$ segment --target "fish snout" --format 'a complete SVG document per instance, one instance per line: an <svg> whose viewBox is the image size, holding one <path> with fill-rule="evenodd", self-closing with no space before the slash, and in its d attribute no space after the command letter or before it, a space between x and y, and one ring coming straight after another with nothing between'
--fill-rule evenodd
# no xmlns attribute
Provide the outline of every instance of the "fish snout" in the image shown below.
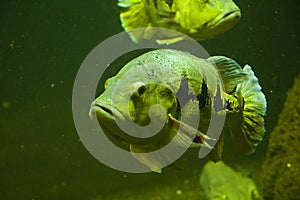
<svg viewBox="0 0 300 200"><path fill-rule="evenodd" d="M234 10L236 11L231 11L233 12L227 14L230 15L231 15L232 18L238 21L238 19L239 21L241 17L241 13L240 10Z"/></svg>
<svg viewBox="0 0 300 200"><path fill-rule="evenodd" d="M224 14L222 17L222 20L225 21L236 21L236 22L240 20L241 16L241 11L238 9L234 10L233 10Z"/></svg>
<svg viewBox="0 0 300 200"><path fill-rule="evenodd" d="M92 120L101 121L115 121L116 119L121 120L125 120L123 115L119 110L108 104L101 102L99 102L95 100L91 104L90 110L89 111L89 115Z"/></svg>
<svg viewBox="0 0 300 200"><path fill-rule="evenodd" d="M92 119L94 121L98 121L96 111L97 108L98 110L97 105L95 102L96 101L92 102L90 106L89 115L90 119Z"/></svg>

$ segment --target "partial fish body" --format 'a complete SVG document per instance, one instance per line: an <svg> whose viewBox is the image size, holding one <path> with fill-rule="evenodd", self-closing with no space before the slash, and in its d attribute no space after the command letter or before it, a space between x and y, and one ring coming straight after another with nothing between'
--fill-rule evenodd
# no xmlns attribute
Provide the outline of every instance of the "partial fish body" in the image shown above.
<svg viewBox="0 0 300 200"><path fill-rule="evenodd" d="M221 56L215 56L208 59L201 59L183 51L163 49L151 51L132 60L121 69L117 75L107 80L104 91L91 105L90 116L98 121L106 134L111 137L128 145L134 157L154 171L161 171L161 166L158 160L153 160L145 154L141 157L134 153L143 153L152 152L163 147L175 138L178 146L212 148L208 142L216 138L207 137L206 133L213 112L219 115L226 115L225 124L230 127L232 135L238 146L244 153L248 154L253 152L262 139L265 131L264 126L264 118L266 110L266 101L258 82L250 66L246 65L243 69L232 59ZM143 139L143 132L137 132L137 138L121 130L116 123L116 119L123 121L129 120L142 127L146 126L151 123L150 114L165 121L163 127L156 135ZM223 142L222 136L213 149L219 160L222 152ZM200 113L200 117L196 127L191 126L189 122L196 118ZM163 113L153 105L160 105L166 113ZM183 115L188 116L188 121L181 119Z"/></svg>
<svg viewBox="0 0 300 200"><path fill-rule="evenodd" d="M173 43L184 39L182 35L179 35L169 31L160 30L159 32L154 32L151 28L140 30L136 30L132 31L133 29L147 27L157 27L175 30L187 35L196 40L204 40L212 38L229 30L232 29L239 20L241 16L240 10L232 0L154 0L119 0L118 5L122 8L120 17L123 28L128 31L132 39L136 42L138 42L142 39L149 39L153 38L157 39L162 43Z"/></svg>

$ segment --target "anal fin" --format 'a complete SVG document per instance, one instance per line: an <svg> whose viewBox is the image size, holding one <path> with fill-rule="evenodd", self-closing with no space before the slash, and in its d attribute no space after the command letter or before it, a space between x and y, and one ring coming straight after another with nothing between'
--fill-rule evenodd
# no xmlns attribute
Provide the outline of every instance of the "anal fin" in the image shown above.
<svg viewBox="0 0 300 200"><path fill-rule="evenodd" d="M133 157L143 164L150 168L152 172L160 173L162 172L163 164L163 159L159 159L159 157L155 154L147 153L147 149L137 146L131 144L130 147L130 151Z"/></svg>
<svg viewBox="0 0 300 200"><path fill-rule="evenodd" d="M224 133L222 132L219 138L218 139L218 140L214 147L211 151L209 155L210 155L210 159L215 162L217 162L221 160L223 150L224 142Z"/></svg>

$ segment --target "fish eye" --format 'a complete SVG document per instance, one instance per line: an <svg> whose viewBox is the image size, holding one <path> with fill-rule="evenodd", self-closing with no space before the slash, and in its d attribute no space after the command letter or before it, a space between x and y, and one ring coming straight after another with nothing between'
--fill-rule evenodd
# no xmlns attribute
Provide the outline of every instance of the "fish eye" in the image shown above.
<svg viewBox="0 0 300 200"><path fill-rule="evenodd" d="M146 89L147 89L145 85L141 85L138 89L137 92L138 96L142 96L146 91Z"/></svg>

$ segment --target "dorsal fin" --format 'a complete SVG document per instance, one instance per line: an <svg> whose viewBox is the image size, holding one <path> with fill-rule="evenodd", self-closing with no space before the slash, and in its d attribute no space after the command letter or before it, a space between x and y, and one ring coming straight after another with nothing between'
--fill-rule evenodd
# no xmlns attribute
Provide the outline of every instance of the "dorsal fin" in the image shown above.
<svg viewBox="0 0 300 200"><path fill-rule="evenodd" d="M119 0L118 2L118 6L125 8L127 8L131 6L135 3L138 3L142 1L140 0L135 1L131 0Z"/></svg>
<svg viewBox="0 0 300 200"><path fill-rule="evenodd" d="M243 71L241 67L237 62L232 59L228 58L224 56L214 56L207 59L214 64L217 68L222 78L225 89L227 93L232 93L237 85L241 83L247 79L247 73L243 72Z"/></svg>
<svg viewBox="0 0 300 200"><path fill-rule="evenodd" d="M149 33L145 33L146 29L139 29L132 31L131 30L138 28L146 27L150 26L149 24L150 22L149 17L146 12L145 3L144 1L140 0L119 0L117 5L124 9L124 11L121 11L120 18L124 30L128 32L133 41L137 43Z"/></svg>

